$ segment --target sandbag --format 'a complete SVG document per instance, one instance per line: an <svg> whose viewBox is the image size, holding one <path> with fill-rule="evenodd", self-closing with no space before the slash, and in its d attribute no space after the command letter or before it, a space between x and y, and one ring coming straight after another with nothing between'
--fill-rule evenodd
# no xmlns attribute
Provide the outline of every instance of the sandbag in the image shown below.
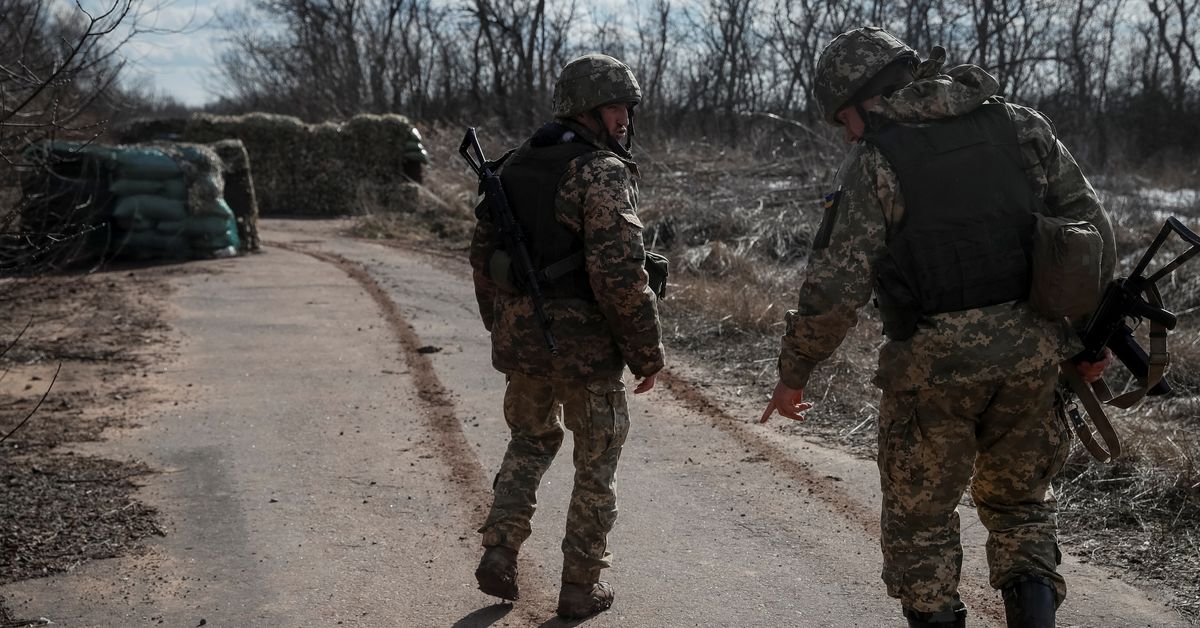
<svg viewBox="0 0 1200 628"><path fill-rule="evenodd" d="M161 234L174 235L184 234L187 224L187 220L174 220L172 221L160 221L155 225L155 229Z"/></svg>
<svg viewBox="0 0 1200 628"><path fill-rule="evenodd" d="M186 184L183 179L170 179L162 182L162 188L159 195L169 198L183 200L187 199L188 195Z"/></svg>
<svg viewBox="0 0 1200 628"><path fill-rule="evenodd" d="M113 210L113 216L117 218L132 218L138 216L157 222L164 221L183 220L187 215L185 204L180 200L153 195L136 195L121 198L117 201Z"/></svg>
<svg viewBox="0 0 1200 628"><path fill-rule="evenodd" d="M191 246L198 251L209 252L219 249L223 249L227 247L232 247L236 250L240 242L239 241L236 234L236 227L231 224L231 228L218 234L207 234L186 236Z"/></svg>
<svg viewBox="0 0 1200 628"><path fill-rule="evenodd" d="M152 230L156 226L154 222L140 215L136 214L132 216L118 217L113 217L112 222L115 225L121 230L126 232Z"/></svg>
<svg viewBox="0 0 1200 628"><path fill-rule="evenodd" d="M145 250L156 253L172 253L179 256L186 256L188 252L188 242L183 236L162 234L154 230L144 230L131 233L119 240L119 246L124 249L131 250L135 253L139 250Z"/></svg>
<svg viewBox="0 0 1200 628"><path fill-rule="evenodd" d="M164 190L165 181L161 180L141 179L121 178L112 182L109 187L110 193L120 196L149 195L160 195Z"/></svg>
<svg viewBox="0 0 1200 628"><path fill-rule="evenodd" d="M228 237L228 233L232 227L236 231L236 226L230 222L229 218L222 216L211 215L209 216L193 216L184 222L184 231L190 235L210 235Z"/></svg>
<svg viewBox="0 0 1200 628"><path fill-rule="evenodd" d="M223 213L190 217L186 224L185 230L193 247L199 250L211 251L232 246L236 249L241 248L241 241L238 235L237 222L232 212L222 199L218 204Z"/></svg>
<svg viewBox="0 0 1200 628"><path fill-rule="evenodd" d="M222 197L194 205L192 215L195 216L213 216L223 218L232 218L234 215L227 203Z"/></svg>
<svg viewBox="0 0 1200 628"><path fill-rule="evenodd" d="M1104 288L1101 275L1101 264L1103 252L1103 240L1097 228L1086 221L1035 214L1032 260L1032 276L1029 300L1031 307L1041 315L1054 320L1064 317L1075 318L1090 314L1099 304Z"/></svg>
<svg viewBox="0 0 1200 628"><path fill-rule="evenodd" d="M423 149L419 151L408 151L402 154L405 161L424 163L429 163L429 157L427 152Z"/></svg>
<svg viewBox="0 0 1200 628"><path fill-rule="evenodd" d="M117 164L117 170L121 179L139 179L162 180L182 177L182 171L179 165L169 156L160 150L125 147L115 151L114 158Z"/></svg>

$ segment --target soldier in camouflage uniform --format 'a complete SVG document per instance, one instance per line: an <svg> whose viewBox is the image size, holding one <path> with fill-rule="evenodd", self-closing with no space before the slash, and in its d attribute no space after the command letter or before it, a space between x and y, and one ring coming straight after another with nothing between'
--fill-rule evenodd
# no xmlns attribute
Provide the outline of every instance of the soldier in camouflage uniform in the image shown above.
<svg viewBox="0 0 1200 628"><path fill-rule="evenodd" d="M1066 595L1056 537L1056 508L1050 482L1069 454L1069 432L1052 410L1059 363L1082 350L1068 321L1041 318L1024 300L1028 290L1027 236L1032 230L1032 211L1091 222L1103 236L1103 276L1111 276L1115 259L1113 232L1095 192L1042 113L997 99L998 81L977 66L963 65L941 72L944 50L935 47L932 58L921 63L912 49L881 29L868 27L841 34L826 47L818 63L814 94L826 122L843 126L851 146L829 196L796 310L788 311L779 359L780 380L761 420L776 412L798 421L811 405L803 402L803 391L815 366L831 355L857 320L857 311L876 293L889 341L882 346L874 383L882 389L877 456L882 488L881 537L888 594L900 599L910 627L965 626L966 608L957 594L962 555L956 507L968 486L990 536L986 545L991 585L1003 592L1009 627L1053 628L1056 607ZM1108 361L1077 366L1086 379L1096 379Z"/></svg>
<svg viewBox="0 0 1200 628"><path fill-rule="evenodd" d="M609 608L614 590L598 576L612 562L606 539L617 515L614 474L629 426L623 371L626 365L640 381L633 392L650 391L664 362L655 294L648 285L641 222L636 214L638 170L630 155L632 111L641 98L641 90L629 67L612 57L594 54L575 59L564 67L554 89L554 119L503 160L499 173L515 217L525 236L534 267L542 271L540 284L558 344L558 356L549 351L531 300L514 282L502 246L485 211L480 211L471 249L476 294L485 327L491 332L493 365L509 378L503 408L512 437L494 484L494 504L481 530L485 552L476 574L481 591L506 599L518 599L516 555L530 533L536 489L564 439L563 425L573 433L575 478L562 547L564 556L558 614L566 618L584 617Z"/></svg>

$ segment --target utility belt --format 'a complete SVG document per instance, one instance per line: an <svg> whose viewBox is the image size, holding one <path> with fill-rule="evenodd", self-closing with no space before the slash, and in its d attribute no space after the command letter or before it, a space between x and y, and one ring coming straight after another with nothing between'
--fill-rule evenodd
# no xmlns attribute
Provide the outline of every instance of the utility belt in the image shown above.
<svg viewBox="0 0 1200 628"><path fill-rule="evenodd" d="M544 296L548 298L579 298L591 302L596 300L586 273L584 252L580 250L569 255L536 271L535 278ZM502 292L515 295L524 294L523 283L515 274L512 259L505 250L496 247L490 257L488 267L488 276ZM644 266L647 273L649 286L659 300L665 298L669 271L669 259L658 253L647 251Z"/></svg>

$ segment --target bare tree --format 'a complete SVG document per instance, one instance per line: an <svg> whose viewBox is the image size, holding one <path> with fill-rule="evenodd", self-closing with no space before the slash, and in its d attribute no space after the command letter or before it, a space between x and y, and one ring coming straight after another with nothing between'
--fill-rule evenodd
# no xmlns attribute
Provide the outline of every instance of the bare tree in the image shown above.
<svg viewBox="0 0 1200 628"><path fill-rule="evenodd" d="M639 46L634 63L643 87L645 104L642 109L649 112L651 121L655 121L664 109L664 75L670 60L668 48L672 38L672 6L669 0L653 0L646 15L639 16L637 29Z"/></svg>
<svg viewBox="0 0 1200 628"><path fill-rule="evenodd" d="M1052 40L1049 36L1055 4L1037 2L1033 0L972 0L970 4L970 17L974 38L967 58L988 70L995 72L1000 80L1002 91L1013 99L1023 99L1023 89L1038 69L1041 62L1054 60L1053 55L1045 53L1051 49L1044 44Z"/></svg>
<svg viewBox="0 0 1200 628"><path fill-rule="evenodd" d="M1125 0L1076 0L1065 15L1064 36L1059 39L1058 54L1061 90L1060 109L1065 113L1065 121L1073 128L1093 130L1095 157L1101 164L1107 160L1109 147L1109 129L1103 118L1107 110L1110 79L1118 38L1117 33L1118 19L1125 6Z"/></svg>
<svg viewBox="0 0 1200 628"><path fill-rule="evenodd" d="M757 34L755 30L758 11L756 0L709 0L692 19L692 26L699 39L698 62L690 73L689 95L692 100L701 106L719 113L725 137L736 142L738 126L738 115L743 107L754 108L756 104L753 78L757 67Z"/></svg>
<svg viewBox="0 0 1200 628"><path fill-rule="evenodd" d="M58 14L51 0L0 0L0 193L0 235L4 235L0 271L36 271L44 253L87 228L80 219L80 199L52 197L67 194L66 188L51 185L54 164L47 151L33 149L52 139L90 140L102 132L103 110L99 103L117 90L117 82L124 64L116 54L139 30L128 23L134 8L131 0L116 0L100 12L90 12L77 4L73 11ZM19 176L48 186L35 195L23 195L14 192ZM25 224L16 227L23 215ZM46 210L55 205L59 211Z"/></svg>
<svg viewBox="0 0 1200 628"><path fill-rule="evenodd" d="M423 0L255 0L252 11L231 24L230 48L223 62L231 103L316 118L388 109L417 116L496 116L507 126L524 128L548 113L551 87L559 69L575 54L602 50L633 64L644 87L643 128L693 129L734 140L742 136L744 114L754 112L811 121L815 111L810 89L822 47L841 31L872 24L887 27L923 54L936 44L946 46L951 63L975 63L997 76L1005 97L1046 108L1068 132L1088 133L1079 147L1091 143L1103 159L1109 136L1089 129L1116 126L1162 126L1164 114L1186 128L1175 134L1136 133L1132 142L1200 145L1197 93L1200 67L1194 36L1200 0L907 0L895 3L882 0L705 0L699 3L624 0L629 11L576 4L576 0L458 0L456 4Z"/></svg>
<svg viewBox="0 0 1200 628"><path fill-rule="evenodd" d="M1147 7L1153 16L1157 50L1166 56L1169 63L1171 92L1170 99L1172 114L1183 115L1187 93L1187 81L1200 66L1200 59L1197 55L1196 46L1192 32L1197 18L1197 8L1200 4L1199 0L1147 0Z"/></svg>

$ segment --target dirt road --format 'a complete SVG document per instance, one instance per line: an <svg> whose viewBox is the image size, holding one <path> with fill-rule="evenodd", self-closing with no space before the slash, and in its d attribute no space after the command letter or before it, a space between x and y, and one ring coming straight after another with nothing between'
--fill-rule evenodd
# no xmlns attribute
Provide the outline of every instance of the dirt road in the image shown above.
<svg viewBox="0 0 1200 628"><path fill-rule="evenodd" d="M551 626L561 558L559 543L571 481L569 442L544 480L532 537L521 557L522 600L511 607L475 591L472 573L480 552L477 533L507 436L500 409L504 378L490 368L487 338L479 321L462 260L337 237L328 223L265 221L265 255L202 263L215 272L178 276L171 324L181 343L179 358L153 381L163 402L146 409L142 425L80 450L145 461L162 472L148 479L141 496L164 514L167 533L140 556L88 563L67 574L9 585L1 590L18 616L47 618L59 626ZM588 626L899 626L905 623L878 578L878 480L871 464L752 423L764 400L705 384L704 369L672 354L671 371L650 394L631 398L632 428L618 477L621 514L611 541L617 566L606 574L617 590L616 606ZM1061 626L1185 626L1157 597L1067 556L1065 568L1072 595L1060 613ZM962 509L967 552L963 590L975 626L1003 626L999 597L987 587L980 525L972 510Z"/></svg>

